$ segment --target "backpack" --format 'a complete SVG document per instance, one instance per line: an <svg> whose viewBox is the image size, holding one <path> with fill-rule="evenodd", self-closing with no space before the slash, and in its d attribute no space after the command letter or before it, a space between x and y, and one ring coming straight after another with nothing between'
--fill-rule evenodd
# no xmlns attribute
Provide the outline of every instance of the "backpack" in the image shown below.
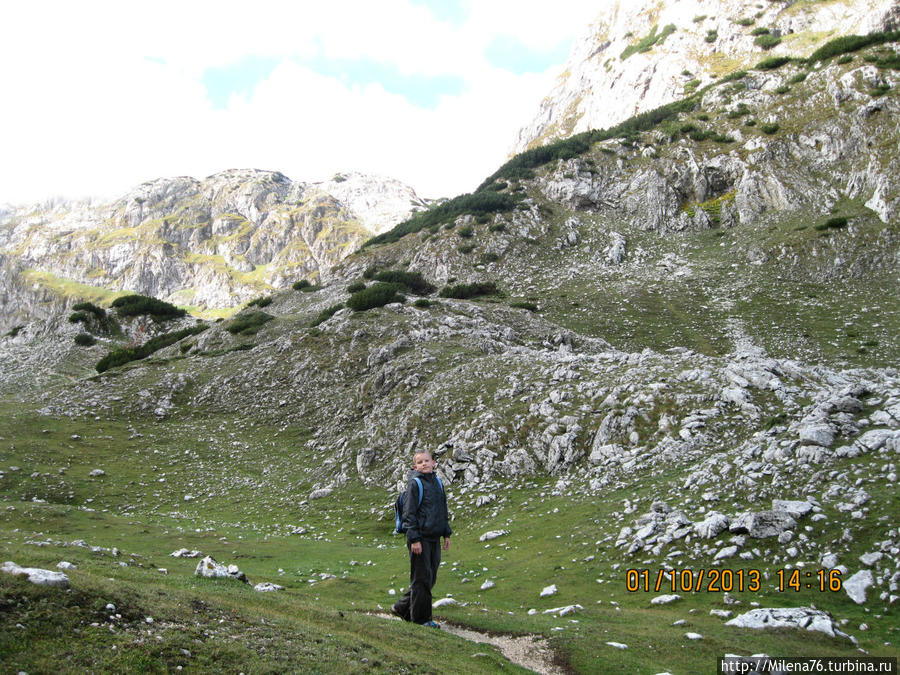
<svg viewBox="0 0 900 675"><path fill-rule="evenodd" d="M394 505L395 519L395 528L394 532L398 534L407 532L403 524L403 512L406 496L405 490L398 495ZM420 477L413 477L419 487L419 496L418 505L421 506L424 494L423 486ZM442 492L443 492L443 486L439 477L435 474L435 478Z"/></svg>

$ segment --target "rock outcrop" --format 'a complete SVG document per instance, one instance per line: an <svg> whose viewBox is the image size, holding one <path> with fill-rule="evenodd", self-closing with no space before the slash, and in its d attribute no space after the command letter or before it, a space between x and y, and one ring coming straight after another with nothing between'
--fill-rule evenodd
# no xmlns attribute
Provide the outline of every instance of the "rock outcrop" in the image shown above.
<svg viewBox="0 0 900 675"><path fill-rule="evenodd" d="M18 207L0 216L0 290L3 296L0 332L34 319L47 318L79 300L100 298L118 291L138 292L202 310L232 307L302 279L327 280L332 267L358 248L369 237L381 233L427 205L408 187L394 180L354 173L340 174L323 183L297 183L277 172L234 169L199 180L185 177L155 180L142 184L111 204L57 203Z"/></svg>
<svg viewBox="0 0 900 675"><path fill-rule="evenodd" d="M564 70L531 123L519 131L514 153L587 130L608 128L632 116L669 103L733 71L749 68L767 56L784 55L805 57L833 37L897 29L900 13L896 0L857 0L851 3L747 3L740 0L691 0L668 4L650 0L618 0L606 6L582 39L576 42Z"/></svg>

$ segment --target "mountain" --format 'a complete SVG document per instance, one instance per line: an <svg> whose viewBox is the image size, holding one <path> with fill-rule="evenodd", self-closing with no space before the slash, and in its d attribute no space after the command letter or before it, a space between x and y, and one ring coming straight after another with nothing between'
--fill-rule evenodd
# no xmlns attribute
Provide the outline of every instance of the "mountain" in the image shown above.
<svg viewBox="0 0 900 675"><path fill-rule="evenodd" d="M668 3L653 0L607 3L582 39L577 41L553 90L544 99L532 122L518 132L514 153L591 129L605 129L633 116L671 102L734 71L749 68L766 56L807 57L824 43L839 36L896 30L900 27L900 5L894 0L747 3L740 0L684 0Z"/></svg>
<svg viewBox="0 0 900 675"><path fill-rule="evenodd" d="M15 208L0 215L0 266L4 280L0 329L5 330L34 318L46 318L81 299L111 299L116 292L129 291L152 295L203 311L231 309L266 291L284 287L302 279L326 279L332 267L372 235L379 234L427 204L409 187L394 180L354 173L338 174L327 182L297 183L279 173L254 170L231 170L199 180L185 177L146 182L110 204L54 202Z"/></svg>
<svg viewBox="0 0 900 675"><path fill-rule="evenodd" d="M67 595L30 593L0 577L2 635L22 631L56 657L73 651L87 670L112 657L170 669L182 661L208 673L224 661L247 672L278 669L391 672L422 667L418 629L379 617L406 582L406 546L390 536L391 504L417 448L435 453L453 514L454 542L439 575L439 619L497 634L549 636L559 672L709 673L722 655L896 657L900 547L896 458L900 449L900 158L900 34L881 33L824 41L809 58L765 56L660 108L520 153L487 177L476 192L429 206L335 262L315 286L281 288L261 296L226 321L101 305L31 323L0 338L0 438L8 452L0 487L7 509L0 528L11 562L44 567L74 556L79 606L94 607L63 647L45 605L67 607ZM272 600L190 577L195 564L171 558L172 549L202 549L285 588ZM440 633L428 644L438 671L498 672L487 649ZM11 646L9 663L38 672L40 650ZM114 600L122 619L101 608Z"/></svg>

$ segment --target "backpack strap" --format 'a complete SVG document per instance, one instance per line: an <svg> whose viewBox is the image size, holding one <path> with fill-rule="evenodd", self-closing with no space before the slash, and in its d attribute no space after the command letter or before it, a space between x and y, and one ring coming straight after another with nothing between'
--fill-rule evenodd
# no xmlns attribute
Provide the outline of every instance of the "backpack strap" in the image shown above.
<svg viewBox="0 0 900 675"><path fill-rule="evenodd" d="M440 488L442 493L444 492L444 487L440 478L435 473L435 478Z"/></svg>
<svg viewBox="0 0 900 675"><path fill-rule="evenodd" d="M414 481L415 480L419 487L419 496L418 505L421 506L423 500L424 494L424 489L420 477L414 477Z"/></svg>

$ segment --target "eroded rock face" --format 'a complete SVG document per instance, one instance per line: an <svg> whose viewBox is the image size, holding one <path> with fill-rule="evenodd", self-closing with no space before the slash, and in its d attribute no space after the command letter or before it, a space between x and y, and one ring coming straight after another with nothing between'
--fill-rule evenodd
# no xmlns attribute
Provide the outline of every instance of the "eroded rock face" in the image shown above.
<svg viewBox="0 0 900 675"><path fill-rule="evenodd" d="M659 3L654 0L622 0L606 5L583 37L574 46L564 70L530 124L519 131L514 153L587 130L608 128L628 118L681 98L686 93L705 85L732 70L751 67L769 55L808 56L826 40L843 35L889 30L898 13L894 0L860 0L850 3L799 3L781 4L765 3L762 7L739 0L686 0L676 3ZM753 29L766 28L782 42L767 51L754 40Z"/></svg>
<svg viewBox="0 0 900 675"><path fill-rule="evenodd" d="M232 170L198 180L186 177L159 179L142 184L111 204L53 203L16 208L0 214L0 292L4 301L0 313L0 330L51 316L66 307L65 295L53 291L53 280L145 294L172 302L204 308L231 307L304 278L326 280L333 266L357 249L369 237L384 232L427 204L409 187L394 180L354 173L342 174L322 183L296 183L280 173L254 170Z"/></svg>

